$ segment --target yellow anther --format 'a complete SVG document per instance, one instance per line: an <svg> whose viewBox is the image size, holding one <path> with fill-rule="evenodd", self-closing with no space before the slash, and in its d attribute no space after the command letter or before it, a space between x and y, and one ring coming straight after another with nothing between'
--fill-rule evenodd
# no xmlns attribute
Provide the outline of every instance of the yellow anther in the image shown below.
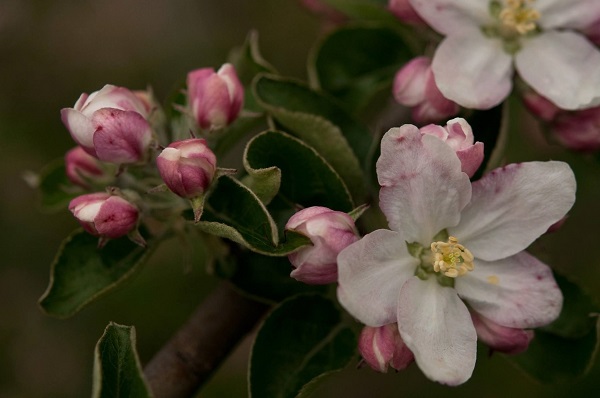
<svg viewBox="0 0 600 398"><path fill-rule="evenodd" d="M440 272L449 277L454 278L465 274L475 268L473 262L474 258L471 252L462 245L458 243L458 239L450 235L447 242L436 241L431 244L431 251L434 257L433 262L433 267L435 272Z"/></svg>
<svg viewBox="0 0 600 398"><path fill-rule="evenodd" d="M499 277L495 275L490 275L492 276L488 276L487 279L488 283L492 284L493 285L497 285L499 282Z"/></svg>
<svg viewBox="0 0 600 398"><path fill-rule="evenodd" d="M512 29L522 35L527 33L536 29L536 23L540 18L540 12L530 7L530 5L534 0L506 0L506 5L500 12L499 17L503 24L507 27Z"/></svg>

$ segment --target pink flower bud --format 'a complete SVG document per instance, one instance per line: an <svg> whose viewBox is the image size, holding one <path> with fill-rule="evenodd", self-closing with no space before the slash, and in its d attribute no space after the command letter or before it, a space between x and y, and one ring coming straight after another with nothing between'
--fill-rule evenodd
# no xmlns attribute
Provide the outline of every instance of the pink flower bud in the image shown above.
<svg viewBox="0 0 600 398"><path fill-rule="evenodd" d="M364 326L358 341L358 349L365 362L373 369L380 372L387 372L389 366L397 370L403 370L414 361L414 355L403 341L400 335L397 323L376 327Z"/></svg>
<svg viewBox="0 0 600 398"><path fill-rule="evenodd" d="M426 26L425 22L414 9L411 4L409 0L389 0L388 7L389 11L397 17L401 21L408 24Z"/></svg>
<svg viewBox="0 0 600 398"><path fill-rule="evenodd" d="M533 91L529 91L524 94L523 95L522 99L526 108L534 115L542 120L547 121L553 120L562 109L559 108L550 101L544 97Z"/></svg>
<svg viewBox="0 0 600 398"><path fill-rule="evenodd" d="M455 103L445 98L437 87L431 67L431 59L427 57L421 56L413 59L397 72L394 80L393 91L394 97L398 103L406 106L413 107L412 113L412 117L415 122L419 124L423 124L437 122L457 114L459 110L459 106Z"/></svg>
<svg viewBox="0 0 600 398"><path fill-rule="evenodd" d="M85 188L89 188L88 180L104 176L104 172L101 167L100 163L97 159L90 155L81 147L77 146L66 153L65 158L65 162L66 174L69 180L74 184Z"/></svg>
<svg viewBox="0 0 600 398"><path fill-rule="evenodd" d="M129 163L135 163L143 160L152 138L152 132L149 124L146 119L149 111L148 105L138 96L126 88L106 85L99 91L95 92L90 95L82 94L73 108L62 108L61 113L61 118L74 140L89 154L105 162L124 164Z"/></svg>
<svg viewBox="0 0 600 398"><path fill-rule="evenodd" d="M600 45L600 19L599 19L595 21L595 22L583 29L582 33L592 42L597 45Z"/></svg>
<svg viewBox="0 0 600 398"><path fill-rule="evenodd" d="M288 221L285 228L303 233L311 239L313 246L303 248L289 255L289 260L295 268L289 275L299 281L309 284L324 284L336 282L338 277L337 268L337 255L346 247L359 239L354 221L348 214L323 207L313 206L302 210L293 215Z"/></svg>
<svg viewBox="0 0 600 398"><path fill-rule="evenodd" d="M322 0L299 0L300 4L306 9L314 14L323 18L328 22L335 24L340 24L346 21L347 17L343 13L339 11Z"/></svg>
<svg viewBox="0 0 600 398"><path fill-rule="evenodd" d="M466 120L458 117L447 122L446 127L431 124L423 127L420 130L421 134L427 134L435 136L448 144L456 153L461 162L462 170L471 177L477 170L483 161L484 153L483 143L479 142L474 143L474 136L471 127Z"/></svg>
<svg viewBox="0 0 600 398"><path fill-rule="evenodd" d="M193 198L203 195L211 183L213 179L216 169L216 157L213 152L209 149L204 139L190 139L171 143L168 147L163 150L157 159L157 167L162 179L170 190L181 197L188 198Z"/></svg>
<svg viewBox="0 0 600 398"><path fill-rule="evenodd" d="M225 64L215 73L213 68L206 68L198 69L188 73L187 78L187 91L188 103L191 108L192 113L198 125L204 129L217 129L225 127L235 120L241 110L244 98L244 90L242 85L232 64Z"/></svg>
<svg viewBox="0 0 600 398"><path fill-rule="evenodd" d="M579 111L564 111L558 114L554 120L550 122L550 128L554 135L561 144L570 149L585 152L591 152L600 150L600 106Z"/></svg>
<svg viewBox="0 0 600 398"><path fill-rule="evenodd" d="M138 211L135 206L123 198L105 193L93 193L77 197L70 202L69 209L77 219L84 229L92 235L104 238L117 238L127 234L136 228L138 217Z"/></svg>
<svg viewBox="0 0 600 398"><path fill-rule="evenodd" d="M533 331L502 326L471 310L471 315L477 334L478 338L495 351L510 354L517 354L526 350L534 335Z"/></svg>

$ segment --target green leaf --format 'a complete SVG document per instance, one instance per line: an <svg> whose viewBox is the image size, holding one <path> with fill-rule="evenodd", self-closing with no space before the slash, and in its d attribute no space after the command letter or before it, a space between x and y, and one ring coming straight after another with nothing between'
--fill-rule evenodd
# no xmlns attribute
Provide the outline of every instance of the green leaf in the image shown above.
<svg viewBox="0 0 600 398"><path fill-rule="evenodd" d="M248 252L241 255L238 260L239 265L236 267L236 271L230 280L238 288L247 294L259 300L271 302L279 302L287 298L303 293L325 293L328 287L325 285L310 285L296 281L289 275L293 268L287 258L283 257L267 257L254 253Z"/></svg>
<svg viewBox="0 0 600 398"><path fill-rule="evenodd" d="M74 186L67 178L65 166L63 159L58 159L45 166L37 177L37 186L40 196L40 205L43 210L54 211L64 209L72 199L84 191Z"/></svg>
<svg viewBox="0 0 600 398"><path fill-rule="evenodd" d="M370 147L372 142L372 137L368 129L356 121L333 100L323 94L311 90L304 84L293 80L272 76L262 75L255 80L254 89L258 102L280 123L314 148L323 156L340 175L351 189L356 200L360 201L365 190L363 174L360 165L366 165Z"/></svg>
<svg viewBox="0 0 600 398"><path fill-rule="evenodd" d="M252 91L247 89L256 75L260 73L277 73L276 69L261 56L258 42L259 38L257 31L251 31L248 35L243 45L231 51L228 58L230 63L234 65L238 76L245 88L245 109L256 111L260 110L253 95Z"/></svg>
<svg viewBox="0 0 600 398"><path fill-rule="evenodd" d="M136 335L134 326L125 326L110 322L106 328L95 349L92 398L148 398L152 397L150 390L144 379L141 365L136 350Z"/></svg>
<svg viewBox="0 0 600 398"><path fill-rule="evenodd" d="M284 256L302 246L310 244L310 239L298 233L285 234L284 239L280 241L277 226L262 202L249 188L230 176L223 176L217 180L216 186L209 196L200 222L196 224L199 229L205 232L234 241L258 253L275 256Z"/></svg>
<svg viewBox="0 0 600 398"><path fill-rule="evenodd" d="M596 318L595 326L582 337L574 339L564 338L538 329L526 352L515 356L507 356L506 358L534 378L544 383L552 383L570 380L583 376L589 371L593 364L598 351L599 345L600 319Z"/></svg>
<svg viewBox="0 0 600 398"><path fill-rule="evenodd" d="M85 306L121 284L135 273L148 258L157 246L157 242L149 240L147 248L142 248L125 237L109 241L102 249L98 248L98 238L79 230L69 236L63 243L51 267L49 286L40 299L39 304L47 314L60 318L65 318L73 315Z"/></svg>
<svg viewBox="0 0 600 398"><path fill-rule="evenodd" d="M564 297L562 310L558 318L552 323L541 330L551 333L561 337L570 338L580 338L588 334L594 327L597 321L597 316L600 312L600 307L594 302L590 296L586 293L576 284L570 281L565 277L555 273L554 276L562 292Z"/></svg>
<svg viewBox="0 0 600 398"><path fill-rule="evenodd" d="M347 212L352 210L354 206L348 190L340 177L326 161L315 150L296 138L282 132L274 131L267 131L256 136L248 143L245 153L245 163L250 167L249 172L254 173L258 170L272 170L273 165L281 171L281 182L280 193L289 201L295 204L300 204L305 207L317 205L328 207L332 209Z"/></svg>
<svg viewBox="0 0 600 398"><path fill-rule="evenodd" d="M307 391L302 389L313 385L312 381L326 374L339 370L348 364L354 356L356 345L355 337L350 328L341 324L340 313L332 302L320 296L312 295L304 295L288 299L275 308L265 320L258 332L251 353L249 372L249 397L291 398L305 395Z"/></svg>
<svg viewBox="0 0 600 398"><path fill-rule="evenodd" d="M331 33L322 40L313 51L309 66L309 73L313 87L319 87L337 97L352 109L359 110L369 103L375 94L385 89L390 96L393 77L400 67L410 59L412 55L404 41L395 31L387 28L374 26L345 26Z"/></svg>

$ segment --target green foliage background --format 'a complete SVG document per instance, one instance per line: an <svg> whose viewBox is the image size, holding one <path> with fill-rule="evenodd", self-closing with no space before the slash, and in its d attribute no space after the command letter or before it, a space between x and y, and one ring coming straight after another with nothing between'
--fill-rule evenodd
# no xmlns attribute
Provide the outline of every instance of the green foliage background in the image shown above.
<svg viewBox="0 0 600 398"><path fill-rule="evenodd" d="M319 21L292 0L235 0L213 1L171 0L83 1L1 0L0 7L0 239L3 255L0 265L0 397L78 397L90 395L94 347L109 321L136 326L140 361L145 364L217 282L205 275L203 247L175 240L163 245L141 272L124 287L65 321L44 316L36 304L48 283L49 266L61 241L77 226L67 210L47 215L37 209L36 192L25 184L23 176L27 171L37 171L75 145L60 120L59 109L72 106L82 91L93 92L107 83L142 89L151 84L159 99L164 99L192 68L222 65L231 47L242 45L249 29L259 30L262 53L284 75L308 80L305 65L310 47L323 31ZM552 265L577 280L596 300L600 302L600 257L597 252L600 193L600 163L594 158L568 153L544 140L530 117L513 106L513 127L522 133L511 134L508 152L510 161L553 158L569 161L578 178L578 201L561 233L547 236L536 243L533 249L541 259L552 258ZM444 395L448 397L560 396L591 396L600 386L600 363L584 379L568 384L544 387L533 382L498 355L490 357L482 347L473 379L461 387L449 389L427 380L415 366L398 374L379 375L367 369L350 368L329 378L315 390L314 397L383 397ZM246 365L250 340L246 340L207 386L203 397L246 396ZM237 158L225 159L223 167L240 167L241 151Z"/></svg>

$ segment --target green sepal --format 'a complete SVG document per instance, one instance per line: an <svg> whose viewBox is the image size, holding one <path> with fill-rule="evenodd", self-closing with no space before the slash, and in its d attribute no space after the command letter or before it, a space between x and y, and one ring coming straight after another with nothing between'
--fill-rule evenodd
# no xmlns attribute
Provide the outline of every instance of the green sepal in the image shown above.
<svg viewBox="0 0 600 398"><path fill-rule="evenodd" d="M151 391L144 378L140 361L136 349L136 339L135 326L125 326L110 322L95 347L93 377L92 398L152 398Z"/></svg>

